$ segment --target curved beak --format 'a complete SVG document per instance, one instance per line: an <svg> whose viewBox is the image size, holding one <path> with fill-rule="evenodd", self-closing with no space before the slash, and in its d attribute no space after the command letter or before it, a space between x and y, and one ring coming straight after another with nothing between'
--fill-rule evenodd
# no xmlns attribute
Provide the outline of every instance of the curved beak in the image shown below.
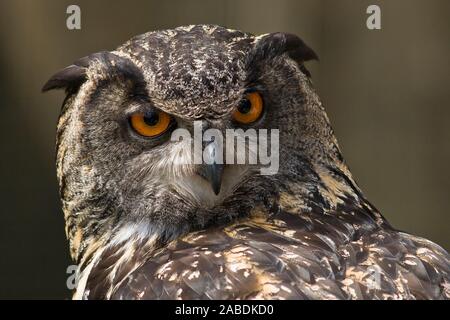
<svg viewBox="0 0 450 320"><path fill-rule="evenodd" d="M224 168L224 164L222 164L221 154L218 150L219 146L216 142L212 141L204 147L204 151L205 159L206 163L204 163L199 167L198 172L199 175L209 182L213 191L217 196L220 192Z"/></svg>
<svg viewBox="0 0 450 320"><path fill-rule="evenodd" d="M215 164L203 164L201 168L199 169L199 173L205 180L209 182L212 188L213 191L217 196L220 192L222 182L222 178L224 166L223 164L219 164L213 163Z"/></svg>

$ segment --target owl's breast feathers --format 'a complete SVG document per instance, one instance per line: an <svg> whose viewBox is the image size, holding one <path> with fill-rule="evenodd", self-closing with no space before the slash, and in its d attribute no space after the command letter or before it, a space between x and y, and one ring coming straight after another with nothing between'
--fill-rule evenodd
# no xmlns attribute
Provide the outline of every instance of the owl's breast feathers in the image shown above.
<svg viewBox="0 0 450 320"><path fill-rule="evenodd" d="M154 251L156 237L148 241L133 239L125 244L103 250L86 276L87 284L77 292L77 298L149 299L372 299L450 299L449 274L449 260L447 252L430 241L394 230L385 223L379 221L379 215L373 212L370 205L350 205L344 201L336 210L325 213L315 210L300 213L287 209L267 217L263 208L255 208L250 216L230 224L189 233ZM289 196L282 196L284 203Z"/></svg>

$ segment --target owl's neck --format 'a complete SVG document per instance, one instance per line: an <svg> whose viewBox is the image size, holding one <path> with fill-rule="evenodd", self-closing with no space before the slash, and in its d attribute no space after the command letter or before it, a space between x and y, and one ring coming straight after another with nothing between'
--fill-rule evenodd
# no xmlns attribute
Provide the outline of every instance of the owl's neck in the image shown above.
<svg viewBox="0 0 450 320"><path fill-rule="evenodd" d="M279 178L272 177L282 184L272 190L268 190L266 196L268 202L258 208L258 213L268 217L279 211L295 215L303 215L320 220L321 215L335 215L344 222L361 223L361 230L371 230L386 223L382 216L377 211L366 199L354 181L349 170L343 162L335 161L330 164L309 164L301 170L281 172ZM150 221L139 221L120 225L116 228L108 231L97 239L91 240L84 251L80 262L81 276L75 298L81 298L86 291L93 296L109 297L125 277L139 267L141 263L155 254L157 250L192 230L173 225L156 225ZM90 283L97 283L88 279L104 279L110 284L93 287L89 287Z"/></svg>
<svg viewBox="0 0 450 320"><path fill-rule="evenodd" d="M320 219L321 214L334 215L338 214L343 217L358 214L364 215L368 218L367 222L373 224L373 227L382 226L388 226L387 222L379 212L366 198L363 193L354 180L338 149L337 150L337 156L334 155L326 161L314 159L312 160L298 159L300 169L297 168L294 172L290 171L284 172L280 178L281 184L280 191L278 195L278 202L281 210L295 214L312 213Z"/></svg>

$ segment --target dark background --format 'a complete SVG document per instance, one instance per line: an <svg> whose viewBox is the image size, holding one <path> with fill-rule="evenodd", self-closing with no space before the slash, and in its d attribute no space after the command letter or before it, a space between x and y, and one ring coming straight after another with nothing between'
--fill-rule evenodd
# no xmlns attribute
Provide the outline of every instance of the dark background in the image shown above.
<svg viewBox="0 0 450 320"><path fill-rule="evenodd" d="M64 231L64 223L57 192L54 161L55 126L63 96L62 92L40 94L40 88L50 75L78 58L97 51L113 49L134 35L157 29L170 28L183 24L212 23L259 34L277 31L295 32L319 54L320 62L308 63L314 81L327 109L346 159L355 177L368 197L397 228L426 237L449 249L450 243L448 210L450 203L450 177L448 166L450 162L450 87L450 1L399 1L331 1L266 0L238 1L151 1L147 0L99 1L0 0L0 202L0 298L68 298L71 294L66 288L66 269L70 262ZM82 30L72 31L66 29L66 7L71 4L79 4L82 12ZM382 30L366 29L366 7L371 4L379 4L382 12Z"/></svg>

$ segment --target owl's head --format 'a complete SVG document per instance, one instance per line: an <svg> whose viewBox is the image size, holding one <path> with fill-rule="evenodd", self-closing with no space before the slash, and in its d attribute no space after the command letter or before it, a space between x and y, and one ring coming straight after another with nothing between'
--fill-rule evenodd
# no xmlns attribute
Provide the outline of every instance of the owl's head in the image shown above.
<svg viewBox="0 0 450 320"><path fill-rule="evenodd" d="M48 81L43 90L65 88L67 93L58 123L57 138L57 170L67 229L74 258L84 251L90 240L131 236L134 231L143 234L162 232L168 238L177 233L245 215L257 206L272 207L281 191L316 180L321 167L342 159L326 115L313 88L304 62L316 58L316 54L299 38L291 34L275 33L258 36L210 25L195 25L171 30L152 32L135 37L114 51L97 53L81 59L57 73ZM226 138L228 130L234 129L238 137L252 129L260 133L267 129L266 137L258 134L251 142L278 152L276 171L271 174L260 174L267 163L230 163L217 161L219 138L195 139L197 134L212 130ZM213 161L192 162L195 150ZM271 141L270 129L279 132L278 141ZM224 159L230 154L231 150L225 150Z"/></svg>

